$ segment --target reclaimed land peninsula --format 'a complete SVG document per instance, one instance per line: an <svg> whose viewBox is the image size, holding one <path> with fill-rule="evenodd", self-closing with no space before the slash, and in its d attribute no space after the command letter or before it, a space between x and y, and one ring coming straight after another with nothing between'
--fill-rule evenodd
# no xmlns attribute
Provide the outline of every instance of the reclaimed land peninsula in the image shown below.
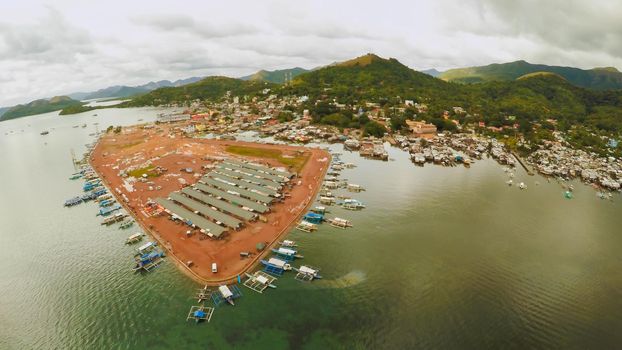
<svg viewBox="0 0 622 350"><path fill-rule="evenodd" d="M330 161L330 155L326 150L292 146L184 137L178 129L168 125L155 125L126 127L119 133L102 135L89 158L91 165L118 200L148 234L154 238L181 270L199 283L217 285L233 281L257 264L265 253L298 222L317 194ZM217 264L217 272L212 271L212 263Z"/></svg>

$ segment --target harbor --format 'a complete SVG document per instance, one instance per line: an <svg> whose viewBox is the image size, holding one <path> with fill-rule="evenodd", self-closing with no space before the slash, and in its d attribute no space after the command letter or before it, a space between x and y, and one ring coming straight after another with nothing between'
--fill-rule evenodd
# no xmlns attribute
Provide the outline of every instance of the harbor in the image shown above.
<svg viewBox="0 0 622 350"><path fill-rule="evenodd" d="M395 348L423 347L454 348L466 346L510 347L508 340L519 334L521 347L538 347L545 343L558 349L570 339L579 339L598 348L610 348L619 342L617 312L603 313L622 309L614 289L621 285L615 278L617 255L620 200L601 201L592 188L572 179L574 199L566 200L559 184L539 175L529 176L519 167L512 168L516 185L523 181L528 189L521 191L505 184L509 176L495 160L482 157L469 166L443 167L430 163L420 167L413 165L409 153L397 147L386 147L390 160L365 159L335 143L330 150L341 153L340 161L357 165L340 171L340 179L366 188L358 193L341 188L332 191L334 202L330 207L315 200L310 206L328 218L340 217L351 221L354 227L343 230L322 221L312 233L293 229L277 242L294 241L303 258L289 263L291 268L260 294L234 281L244 296L216 308L211 299L197 303L195 290L204 287L181 273L169 256L151 273L132 273L135 250L151 238L126 246L126 238L139 231L137 224L124 231L115 226L100 225L104 218L95 217L100 207L93 201L66 208L63 201L83 193L83 180L68 180L74 172L67 150L92 142L90 129L71 128L94 117L90 115L67 120L67 127L42 125L51 131L46 146L19 142L17 137L0 140L10 162L17 162L16 146L23 152L18 158L49 176L39 179L20 172L21 167L10 166L0 175L10 190L0 200L0 206L19 215L0 218L10 237L1 236L8 253L3 256L2 277L13 287L2 286L4 314L10 322L0 331L1 339L10 331L24 341L21 348L114 347L263 348L269 333L269 348L287 348L303 342L327 348L340 343L366 348L382 347ZM56 327L42 322L36 310L56 313L58 323L70 326L72 332L58 332ZM336 204L340 196L350 196L366 205L363 210L349 211ZM302 266L319 269L321 279L305 282L294 279ZM206 315L214 307L210 321L185 320L191 307L201 304ZM111 111L107 126L126 110L101 110L99 119ZM25 200L45 189L47 195L35 203ZM258 330L240 338L239 329L247 325ZM505 328L491 329L487 326L521 319ZM34 254L41 263L36 270L29 264ZM24 221L33 210L47 214ZM146 116L125 115L128 124ZM149 320L150 337L144 337L145 320ZM22 246L31 247L25 256L17 253ZM491 337L484 339L473 336L485 331ZM48 216L67 218L61 223ZM52 164L45 159L59 159ZM392 322L376 321L391 318Z"/></svg>

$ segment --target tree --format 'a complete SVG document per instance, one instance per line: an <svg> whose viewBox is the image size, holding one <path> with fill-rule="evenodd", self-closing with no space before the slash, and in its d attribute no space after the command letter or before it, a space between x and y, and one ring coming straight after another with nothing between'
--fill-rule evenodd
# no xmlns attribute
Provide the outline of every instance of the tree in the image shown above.
<svg viewBox="0 0 622 350"><path fill-rule="evenodd" d="M365 125L364 130L364 135L367 136L373 136L378 138L383 137L385 132L386 132L386 128L381 124L377 122L373 121L370 121Z"/></svg>

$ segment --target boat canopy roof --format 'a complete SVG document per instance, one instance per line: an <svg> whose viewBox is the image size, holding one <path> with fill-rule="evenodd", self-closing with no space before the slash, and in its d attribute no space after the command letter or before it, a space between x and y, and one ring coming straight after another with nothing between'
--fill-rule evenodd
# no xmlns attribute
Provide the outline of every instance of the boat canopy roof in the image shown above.
<svg viewBox="0 0 622 350"><path fill-rule="evenodd" d="M296 254L296 251L292 249L280 247L278 250L280 253L288 255L292 255Z"/></svg>
<svg viewBox="0 0 622 350"><path fill-rule="evenodd" d="M259 283L264 284L268 283L269 279L264 276L262 276L260 275L255 278Z"/></svg>
<svg viewBox="0 0 622 350"><path fill-rule="evenodd" d="M316 273L317 271L309 267L305 266L301 266L299 269L300 272L307 274L312 274L312 275Z"/></svg>
<svg viewBox="0 0 622 350"><path fill-rule="evenodd" d="M223 297L225 298L233 296L233 294L228 287L229 286L223 285L221 286L219 286L219 290Z"/></svg>
<svg viewBox="0 0 622 350"><path fill-rule="evenodd" d="M268 261L269 264L282 268L285 266L285 261L275 258L270 258Z"/></svg>
<svg viewBox="0 0 622 350"><path fill-rule="evenodd" d="M152 241L149 241L138 248L137 250L141 253L145 250L155 245L156 244Z"/></svg>

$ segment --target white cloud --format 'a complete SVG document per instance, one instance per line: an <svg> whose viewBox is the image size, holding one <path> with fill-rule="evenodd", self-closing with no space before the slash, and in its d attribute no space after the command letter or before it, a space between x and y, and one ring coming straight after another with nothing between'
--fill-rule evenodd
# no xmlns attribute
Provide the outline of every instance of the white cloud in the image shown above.
<svg viewBox="0 0 622 350"><path fill-rule="evenodd" d="M584 68L596 66L622 66L622 9L616 1L511 0L367 1L284 0L211 2L207 1L125 1L89 2L74 0L58 0L47 6L47 0L23 0L18 2L2 2L0 8L0 106L71 92L94 90L115 84L138 85L152 80L185 78L191 76L218 75L241 76L259 69L279 69L297 66L311 68L370 52L393 57L414 68L447 68L523 59L536 63L578 66Z"/></svg>

